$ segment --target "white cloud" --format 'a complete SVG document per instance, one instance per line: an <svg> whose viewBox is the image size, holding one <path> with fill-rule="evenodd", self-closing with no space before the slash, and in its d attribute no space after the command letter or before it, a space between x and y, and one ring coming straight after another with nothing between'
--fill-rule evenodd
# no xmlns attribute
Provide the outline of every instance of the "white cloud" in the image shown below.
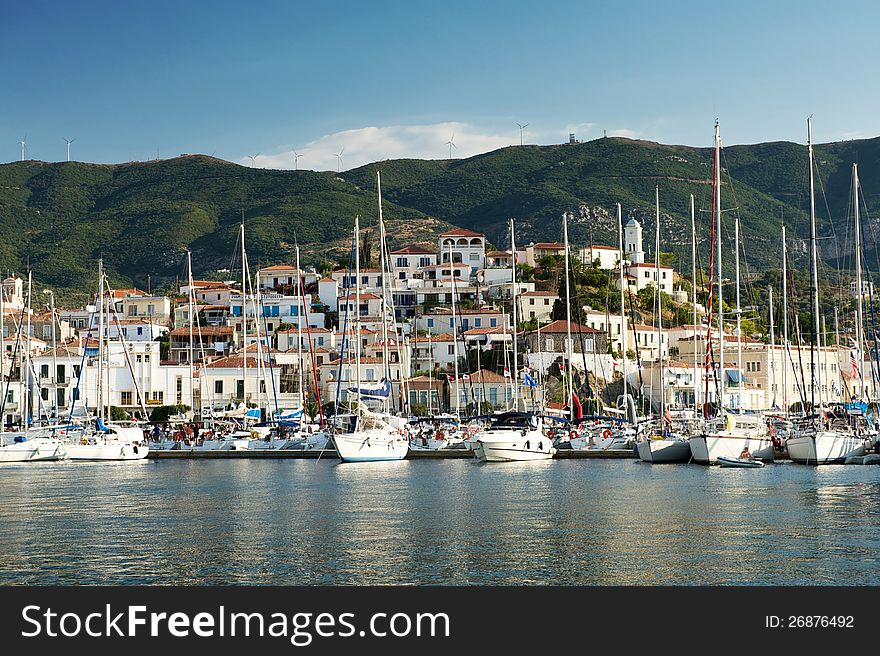
<svg viewBox="0 0 880 656"><path fill-rule="evenodd" d="M324 170L337 170L337 153L341 153L341 170L346 170L377 161L400 158L448 159L450 147L446 144L454 134L452 153L452 158L464 158L519 143L519 130L506 134L493 134L482 131L470 124L458 122L447 122L439 124L356 128L323 136L295 150L300 156L297 164L301 169ZM274 154L260 155L255 162L256 168L294 169L294 150L286 150ZM237 161L246 166L251 166L251 159L245 155Z"/></svg>
<svg viewBox="0 0 880 656"><path fill-rule="evenodd" d="M610 130L607 136L614 137L622 137L632 139L636 139L640 137L641 133L637 131L629 129L623 128L617 128L619 129Z"/></svg>

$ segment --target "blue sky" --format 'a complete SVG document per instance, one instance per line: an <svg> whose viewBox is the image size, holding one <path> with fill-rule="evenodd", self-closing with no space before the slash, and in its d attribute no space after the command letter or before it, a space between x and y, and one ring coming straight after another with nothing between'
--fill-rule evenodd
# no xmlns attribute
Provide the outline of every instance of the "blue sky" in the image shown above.
<svg viewBox="0 0 880 656"><path fill-rule="evenodd" d="M812 112L816 142L880 135L880 87L871 80L878 66L875 28L880 22L880 8L873 2L745 1L724 3L690 2L389 2L251 2L154 0L53 2L5 2L0 11L0 55L4 64L0 113L0 162L20 159L19 140L26 138L28 158L59 161L66 157L65 137L74 138L73 159L96 162L119 162L200 152L249 165L254 154L257 167L293 168L296 149L299 168L343 169L391 157L446 158L453 132L456 158L519 142L519 121L527 143L559 143L573 131L582 141L610 134L701 146L711 145L713 119L719 117L725 145L780 140L805 141L805 117Z"/></svg>

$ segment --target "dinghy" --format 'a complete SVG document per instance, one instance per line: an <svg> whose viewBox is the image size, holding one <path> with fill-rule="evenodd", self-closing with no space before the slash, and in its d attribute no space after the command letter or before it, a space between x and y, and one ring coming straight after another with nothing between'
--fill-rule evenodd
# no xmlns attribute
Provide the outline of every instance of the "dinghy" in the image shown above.
<svg viewBox="0 0 880 656"><path fill-rule="evenodd" d="M762 461L751 458L734 458L723 456L719 456L716 463L723 467L761 468L765 466Z"/></svg>

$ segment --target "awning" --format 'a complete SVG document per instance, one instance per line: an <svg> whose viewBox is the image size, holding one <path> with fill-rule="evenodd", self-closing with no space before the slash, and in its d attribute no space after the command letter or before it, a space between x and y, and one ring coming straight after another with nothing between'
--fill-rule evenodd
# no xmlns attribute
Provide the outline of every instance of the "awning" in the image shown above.
<svg viewBox="0 0 880 656"><path fill-rule="evenodd" d="M726 370L727 378L729 382L738 383L736 384L748 382L747 380L740 370Z"/></svg>

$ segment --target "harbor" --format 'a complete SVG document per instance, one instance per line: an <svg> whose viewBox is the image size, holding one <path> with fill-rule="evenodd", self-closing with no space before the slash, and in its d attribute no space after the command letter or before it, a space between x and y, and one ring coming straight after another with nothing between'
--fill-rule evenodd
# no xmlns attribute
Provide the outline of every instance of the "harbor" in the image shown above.
<svg viewBox="0 0 880 656"><path fill-rule="evenodd" d="M787 461L753 470L683 465L650 465L634 459L598 459L494 465L464 460L408 459L400 462L340 464L338 459L153 459L132 463L55 463L7 465L0 480L0 492L9 502L0 505L0 543L11 557L0 560L0 584L252 584L551 585L880 585L880 469L844 466L804 467Z"/></svg>
<svg viewBox="0 0 880 656"><path fill-rule="evenodd" d="M147 459L235 459L239 458L250 459L338 459L338 454L334 449L316 450L222 450L200 451L182 448L175 450L153 450L148 453ZM622 449L604 450L584 450L560 449L552 457L556 459L588 459L592 458L605 459L636 458L639 456L631 450ZM409 449L405 459L455 459L472 460L476 457L472 451L465 449Z"/></svg>

